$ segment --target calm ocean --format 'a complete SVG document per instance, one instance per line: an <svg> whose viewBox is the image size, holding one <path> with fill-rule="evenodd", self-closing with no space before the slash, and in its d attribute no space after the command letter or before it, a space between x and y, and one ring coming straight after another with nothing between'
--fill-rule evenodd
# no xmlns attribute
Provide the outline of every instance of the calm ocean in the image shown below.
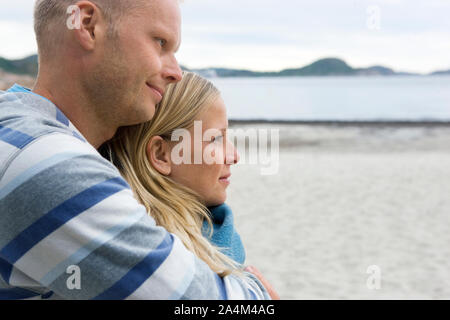
<svg viewBox="0 0 450 320"><path fill-rule="evenodd" d="M298 77L276 78L211 78L212 82L220 89L228 109L228 118L247 120L253 119L276 120L346 120L365 121L386 120L390 121L399 120L414 121L429 120L450 121L450 76L398 76L394 77Z"/></svg>

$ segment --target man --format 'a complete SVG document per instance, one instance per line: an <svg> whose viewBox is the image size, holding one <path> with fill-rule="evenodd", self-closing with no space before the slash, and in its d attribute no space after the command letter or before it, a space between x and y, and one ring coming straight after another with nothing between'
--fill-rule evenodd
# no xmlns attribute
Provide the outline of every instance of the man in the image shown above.
<svg viewBox="0 0 450 320"><path fill-rule="evenodd" d="M112 165L101 157L95 149L112 137L119 126L137 124L151 119L167 85L181 79L181 71L175 58L180 42L180 11L176 0L96 0L84 1L62 0L37 0L35 10L35 29L38 46L40 70L33 92L16 85L0 96L0 298L7 299L41 298L90 299L269 299L267 291L250 272L242 279L232 276L220 278L183 246L180 240L155 224L144 209L134 198L127 184Z"/></svg>

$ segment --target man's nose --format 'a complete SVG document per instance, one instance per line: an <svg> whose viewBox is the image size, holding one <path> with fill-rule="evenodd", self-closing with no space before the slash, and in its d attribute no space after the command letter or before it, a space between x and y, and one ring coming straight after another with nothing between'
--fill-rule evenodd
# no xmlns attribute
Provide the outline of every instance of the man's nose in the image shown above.
<svg viewBox="0 0 450 320"><path fill-rule="evenodd" d="M164 79L166 79L168 83L175 83L181 81L182 77L182 71L174 55L168 62L164 70L163 71L163 75Z"/></svg>

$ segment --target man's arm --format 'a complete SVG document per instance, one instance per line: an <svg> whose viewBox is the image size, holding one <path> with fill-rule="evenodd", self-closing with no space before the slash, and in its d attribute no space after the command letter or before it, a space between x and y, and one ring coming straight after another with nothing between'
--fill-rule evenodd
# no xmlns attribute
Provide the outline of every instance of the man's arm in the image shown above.
<svg viewBox="0 0 450 320"><path fill-rule="evenodd" d="M0 258L12 267L2 267L1 275L7 283L13 284L26 277L55 292L58 296L69 299L269 299L268 294L259 281L249 274L242 278L231 276L221 279L203 262L186 249L178 238L155 224L144 208L135 200L129 187L112 165L102 158L93 147L71 136L57 133L44 136L32 142L17 155L0 178ZM69 266L75 266L80 272L80 290L67 285L71 275L66 272Z"/></svg>

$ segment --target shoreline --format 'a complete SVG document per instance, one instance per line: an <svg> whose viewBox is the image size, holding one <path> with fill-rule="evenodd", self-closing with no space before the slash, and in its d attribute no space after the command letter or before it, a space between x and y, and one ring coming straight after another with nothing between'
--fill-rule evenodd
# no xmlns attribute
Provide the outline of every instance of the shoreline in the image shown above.
<svg viewBox="0 0 450 320"><path fill-rule="evenodd" d="M258 133L266 136L268 140L272 141L272 132L278 132L275 137L279 143L280 152L298 152L343 153L354 152L371 154L375 153L422 152L430 152L434 151L450 153L450 122L440 121L418 121L414 122L408 121L287 121L229 120L229 128L234 131L238 139L242 140ZM248 151L247 145L245 150L240 150L241 154Z"/></svg>
<svg viewBox="0 0 450 320"><path fill-rule="evenodd" d="M399 120L348 120L279 120L257 119L247 120L233 119L229 119L230 126L239 125L294 125L326 126L349 127L357 126L358 127L367 126L374 127L372 126L380 127L378 126L387 127L450 127L450 120Z"/></svg>

